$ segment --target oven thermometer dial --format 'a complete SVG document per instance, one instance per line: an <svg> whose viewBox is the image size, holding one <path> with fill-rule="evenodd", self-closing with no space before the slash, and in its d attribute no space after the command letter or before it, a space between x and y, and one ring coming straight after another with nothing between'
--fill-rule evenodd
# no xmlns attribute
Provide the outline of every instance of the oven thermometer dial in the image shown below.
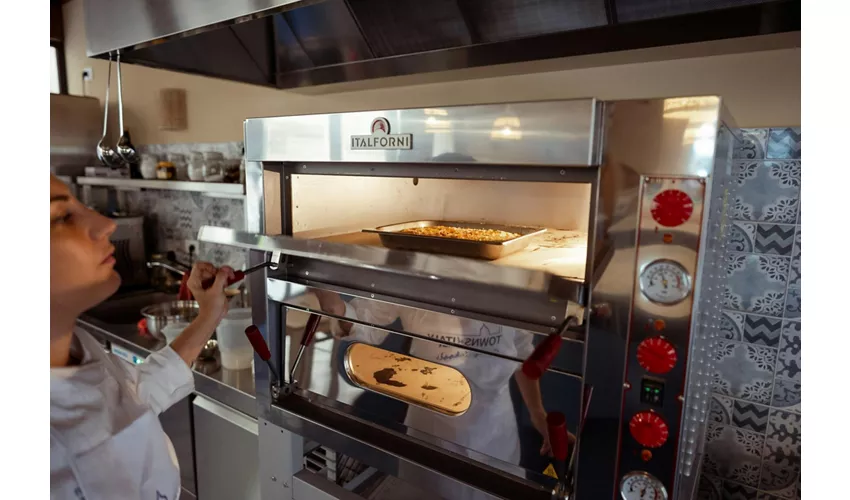
<svg viewBox="0 0 850 500"><path fill-rule="evenodd" d="M663 305L674 305L684 300L689 296L691 289L691 278L687 270L679 264L673 261L662 259L649 263L640 274L639 283L641 291L651 302Z"/></svg>
<svg viewBox="0 0 850 500"><path fill-rule="evenodd" d="M665 486L655 477L645 472L636 471L626 474L622 479L620 485L620 491L622 500L667 500L668 497Z"/></svg>

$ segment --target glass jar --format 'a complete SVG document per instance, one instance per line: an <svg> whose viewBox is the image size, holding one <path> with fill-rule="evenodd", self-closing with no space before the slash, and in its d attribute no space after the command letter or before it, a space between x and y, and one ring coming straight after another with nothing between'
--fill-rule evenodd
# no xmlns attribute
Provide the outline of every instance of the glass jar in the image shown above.
<svg viewBox="0 0 850 500"><path fill-rule="evenodd" d="M228 159L229 160L224 160L222 169L223 181L227 183L236 183L240 182L240 160Z"/></svg>
<svg viewBox="0 0 850 500"><path fill-rule="evenodd" d="M192 181L204 181L204 157L202 153L195 151L190 154L188 166L188 178Z"/></svg>
<svg viewBox="0 0 850 500"><path fill-rule="evenodd" d="M223 154L218 152L206 152L202 155L204 156L203 177L205 182L223 182L222 165L224 159Z"/></svg>
<svg viewBox="0 0 850 500"><path fill-rule="evenodd" d="M175 167L173 163L168 161L160 161L157 166L156 175L157 179L162 180L173 180L176 175L176 171Z"/></svg>
<svg viewBox="0 0 850 500"><path fill-rule="evenodd" d="M157 176L156 172L158 163L158 160L156 156L151 154L141 154L140 170L141 176L145 179L155 179Z"/></svg>
<svg viewBox="0 0 850 500"><path fill-rule="evenodd" d="M188 171L188 166L185 154L173 153L168 153L168 160L174 164L176 172L175 179L184 181L189 180Z"/></svg>

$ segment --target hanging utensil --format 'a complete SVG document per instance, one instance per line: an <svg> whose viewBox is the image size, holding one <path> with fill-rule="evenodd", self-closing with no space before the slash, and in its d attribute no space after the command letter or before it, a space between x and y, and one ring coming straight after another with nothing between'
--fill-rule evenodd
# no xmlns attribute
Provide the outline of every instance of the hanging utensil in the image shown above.
<svg viewBox="0 0 850 500"><path fill-rule="evenodd" d="M124 129L122 89L122 80L120 58L120 51L118 51L116 57L117 73L118 95L119 129L121 132L116 148L118 155L125 161L130 164L138 164L140 160L137 152L130 140L128 132Z"/></svg>
<svg viewBox="0 0 850 500"><path fill-rule="evenodd" d="M109 96L111 81L111 67L112 57L110 52L109 57L106 91L104 103L104 114L103 133L101 138L96 147L97 156L101 163L108 167L118 167L122 162L122 160L115 150L103 142L106 141L108 120Z"/></svg>

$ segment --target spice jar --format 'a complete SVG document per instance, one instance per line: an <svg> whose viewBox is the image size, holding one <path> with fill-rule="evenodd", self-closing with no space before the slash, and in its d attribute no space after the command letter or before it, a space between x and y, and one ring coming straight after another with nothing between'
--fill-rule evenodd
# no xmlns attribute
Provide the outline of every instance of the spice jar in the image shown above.
<svg viewBox="0 0 850 500"><path fill-rule="evenodd" d="M155 179L158 162L157 158L151 154L141 154L140 173L144 179Z"/></svg>
<svg viewBox="0 0 850 500"><path fill-rule="evenodd" d="M156 173L157 179L164 180L173 180L176 175L176 169L173 163L168 161L162 161L158 163Z"/></svg>
<svg viewBox="0 0 850 500"><path fill-rule="evenodd" d="M207 152L203 153L204 159L203 176L205 181L210 182L222 182L223 178L222 171L222 164L224 160L223 154L218 152Z"/></svg>
<svg viewBox="0 0 850 500"><path fill-rule="evenodd" d="M240 160L224 160L222 167L223 181L227 183L236 183L240 182Z"/></svg>
<svg viewBox="0 0 850 500"><path fill-rule="evenodd" d="M188 166L185 155L177 153L168 153L167 159L174 164L176 173L174 178L177 180L189 180L188 171Z"/></svg>
<svg viewBox="0 0 850 500"><path fill-rule="evenodd" d="M202 153L195 151L190 154L188 169L188 176L191 181L203 181L204 179L203 169L204 165L204 157Z"/></svg>

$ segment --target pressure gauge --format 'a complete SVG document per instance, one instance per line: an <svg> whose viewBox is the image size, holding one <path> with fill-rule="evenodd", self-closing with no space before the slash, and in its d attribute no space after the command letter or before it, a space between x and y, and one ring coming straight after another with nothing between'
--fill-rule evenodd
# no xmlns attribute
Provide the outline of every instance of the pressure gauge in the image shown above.
<svg viewBox="0 0 850 500"><path fill-rule="evenodd" d="M689 296L691 289L691 278L687 270L679 264L671 260L659 259L646 265L639 276L640 291L652 302L663 305L674 305L684 300Z"/></svg>
<svg viewBox="0 0 850 500"><path fill-rule="evenodd" d="M622 479L620 485L620 491L622 500L667 500L668 497L666 489L662 483L656 478L650 474L640 471L636 471L626 474Z"/></svg>

